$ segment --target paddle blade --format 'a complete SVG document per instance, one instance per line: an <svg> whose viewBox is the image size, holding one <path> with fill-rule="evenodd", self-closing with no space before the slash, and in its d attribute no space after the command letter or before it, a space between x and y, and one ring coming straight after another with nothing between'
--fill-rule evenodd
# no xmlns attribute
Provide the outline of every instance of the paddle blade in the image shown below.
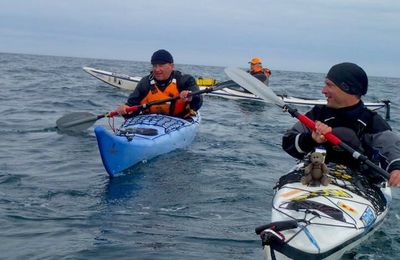
<svg viewBox="0 0 400 260"><path fill-rule="evenodd" d="M284 107L285 105L284 101L275 94L271 89L256 78L248 73L244 71L237 68L226 68L224 71L230 78L242 87L268 102L278 105L280 107Z"/></svg>
<svg viewBox="0 0 400 260"><path fill-rule="evenodd" d="M98 116L91 114L93 113L85 112L75 112L63 116L56 121L57 128L62 131L71 131L76 132L85 130L91 126L92 126L94 122L98 120Z"/></svg>

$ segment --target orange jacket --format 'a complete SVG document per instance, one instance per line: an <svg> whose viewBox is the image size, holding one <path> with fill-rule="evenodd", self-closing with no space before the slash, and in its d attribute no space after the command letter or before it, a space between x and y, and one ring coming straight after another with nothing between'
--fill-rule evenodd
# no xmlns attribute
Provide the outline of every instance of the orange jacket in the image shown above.
<svg viewBox="0 0 400 260"><path fill-rule="evenodd" d="M174 116L181 116L187 114L189 111L189 107L188 103L179 99L175 101L162 104L156 105L151 106L142 112L149 113L156 113L169 115ZM170 98L175 96L179 96L179 91L176 83L176 79L173 79L170 84L166 87L164 91L162 91L156 86L155 82L151 82L151 91L149 91L146 97L141 100L140 104L144 104L155 101Z"/></svg>
<svg viewBox="0 0 400 260"><path fill-rule="evenodd" d="M255 73L263 72L268 76L272 75L271 74L271 71L267 68L263 68L260 66L261 67L256 67L250 72Z"/></svg>

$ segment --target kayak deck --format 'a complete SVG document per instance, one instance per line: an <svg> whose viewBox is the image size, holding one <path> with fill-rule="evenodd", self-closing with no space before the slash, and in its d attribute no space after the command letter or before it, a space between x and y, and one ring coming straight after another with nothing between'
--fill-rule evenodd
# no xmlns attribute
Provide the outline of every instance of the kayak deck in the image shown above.
<svg viewBox="0 0 400 260"><path fill-rule="evenodd" d="M256 233L260 235L264 246L264 252L268 260L276 257L280 259L294 258L305 259L337 259L347 251L356 246L374 232L381 224L388 211L391 198L390 187L370 185L365 176L360 176L343 165L330 164L330 176L333 180L331 184L324 186L319 185L313 186L300 184L300 179L303 174L301 167L282 177L278 183L276 192L274 196L271 219L271 223L257 228Z"/></svg>

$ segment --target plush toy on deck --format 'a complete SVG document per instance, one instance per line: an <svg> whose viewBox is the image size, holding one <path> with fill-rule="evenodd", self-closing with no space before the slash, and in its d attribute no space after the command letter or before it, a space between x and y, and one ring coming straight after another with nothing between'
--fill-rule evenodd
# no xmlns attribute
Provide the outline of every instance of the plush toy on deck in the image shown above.
<svg viewBox="0 0 400 260"><path fill-rule="evenodd" d="M316 184L319 182L324 186L328 185L331 181L331 179L326 175L330 172L329 171L328 167L325 165L324 160L324 155L321 153L317 152L313 152L310 156L310 164L305 167L304 171L305 175L301 178L301 183L305 185L312 184Z"/></svg>

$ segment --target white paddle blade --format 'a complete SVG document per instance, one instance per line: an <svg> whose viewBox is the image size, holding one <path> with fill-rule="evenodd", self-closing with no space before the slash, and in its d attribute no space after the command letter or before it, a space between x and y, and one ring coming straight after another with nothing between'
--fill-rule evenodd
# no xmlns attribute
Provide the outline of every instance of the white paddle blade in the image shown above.
<svg viewBox="0 0 400 260"><path fill-rule="evenodd" d="M244 71L237 68L226 68L224 71L230 78L242 87L268 102L276 104L280 107L284 107L285 105L284 101L275 94L268 86L264 84L259 80L250 74Z"/></svg>

